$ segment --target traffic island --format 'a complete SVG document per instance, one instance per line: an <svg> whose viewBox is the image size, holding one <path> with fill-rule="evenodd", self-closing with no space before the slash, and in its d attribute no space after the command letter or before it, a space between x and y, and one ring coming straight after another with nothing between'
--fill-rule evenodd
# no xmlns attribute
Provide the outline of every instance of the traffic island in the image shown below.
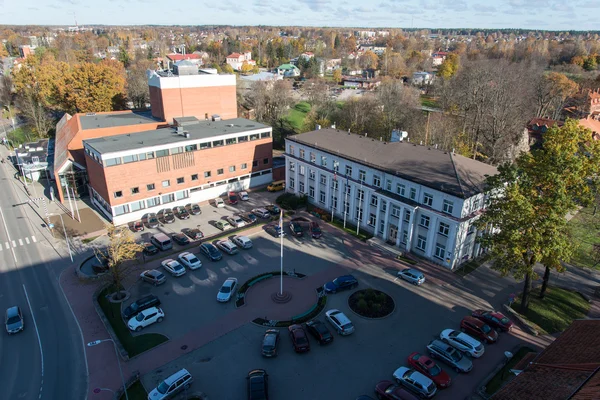
<svg viewBox="0 0 600 400"><path fill-rule="evenodd" d="M392 297L385 293L374 289L370 288L368 289L360 290L353 293L348 300L348 305L353 312L362 317L370 319L377 319L384 318L392 314L395 309L395 303Z"/></svg>
<svg viewBox="0 0 600 400"><path fill-rule="evenodd" d="M253 277L240 286L235 303L237 308L241 307L245 305L246 292L254 285L264 280L270 279L275 276L280 276L282 272L278 271L274 271L260 274ZM283 275L286 276L298 279L303 279L306 275L300 273L287 271L283 271ZM289 298L284 302L290 302L292 294L289 294ZM274 298L273 301L277 301Z"/></svg>
<svg viewBox="0 0 600 400"><path fill-rule="evenodd" d="M252 321L254 324L265 327L287 327L291 325L303 323L312 319L319 315L326 306L327 298L321 286L316 291L318 298L318 302L304 312L296 315L287 320L273 320L266 318L257 318Z"/></svg>

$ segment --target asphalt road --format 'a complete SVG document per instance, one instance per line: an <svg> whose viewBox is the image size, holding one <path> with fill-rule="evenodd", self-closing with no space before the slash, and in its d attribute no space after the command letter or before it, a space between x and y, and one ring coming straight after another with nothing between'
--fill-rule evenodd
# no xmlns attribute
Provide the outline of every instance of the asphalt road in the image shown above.
<svg viewBox="0 0 600 400"><path fill-rule="evenodd" d="M58 276L69 260L62 258L40 232L42 222L27 203L27 197L13 177L14 169L5 163L0 165L0 275L0 311L3 315L7 308L14 305L21 306L25 321L25 331L9 337L3 325L0 335L0 379L3 399L66 399L81 400L86 398L87 388L87 372L80 331L58 284Z"/></svg>

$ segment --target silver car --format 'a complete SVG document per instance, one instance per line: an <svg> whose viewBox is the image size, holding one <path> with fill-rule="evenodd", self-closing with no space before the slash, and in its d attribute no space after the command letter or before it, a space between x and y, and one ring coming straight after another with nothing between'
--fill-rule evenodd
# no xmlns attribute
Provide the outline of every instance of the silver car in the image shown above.
<svg viewBox="0 0 600 400"><path fill-rule="evenodd" d="M466 357L459 351L450 345L439 340L432 340L427 347L431 358L442 360L449 365L456 371L466 373L472 370L473 365L471 360Z"/></svg>
<svg viewBox="0 0 600 400"><path fill-rule="evenodd" d="M412 268L407 268L398 272L397 276L413 284L418 286L424 283L425 282L425 278L424 274L420 271Z"/></svg>
<svg viewBox="0 0 600 400"><path fill-rule="evenodd" d="M143 271L140 275L141 279L146 282L153 284L155 286L157 286L161 284L166 282L166 278L164 274L156 269L151 269L153 270L149 270Z"/></svg>
<svg viewBox="0 0 600 400"><path fill-rule="evenodd" d="M5 326L8 334L14 334L19 332L24 329L24 321L22 313L18 306L14 306L6 309L5 320Z"/></svg>

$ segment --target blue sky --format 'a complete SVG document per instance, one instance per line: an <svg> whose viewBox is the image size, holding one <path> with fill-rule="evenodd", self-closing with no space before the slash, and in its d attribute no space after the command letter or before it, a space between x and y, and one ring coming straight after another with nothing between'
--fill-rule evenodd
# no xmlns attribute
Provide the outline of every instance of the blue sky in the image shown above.
<svg viewBox="0 0 600 400"><path fill-rule="evenodd" d="M600 29L600 0L406 0L298 0L285 2L269 0L219 0L213 1L199 0L0 0L0 24L74 25L75 15L79 25L93 24L122 25L163 24L198 25L213 24L252 25L346 26L351 27L392 27L407 28L414 27L437 28L518 28L560 30L585 30Z"/></svg>

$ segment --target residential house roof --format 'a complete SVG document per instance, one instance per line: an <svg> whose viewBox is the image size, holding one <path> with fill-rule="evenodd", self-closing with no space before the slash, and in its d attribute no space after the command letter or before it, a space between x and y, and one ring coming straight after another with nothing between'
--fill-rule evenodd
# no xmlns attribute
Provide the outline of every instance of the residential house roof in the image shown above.
<svg viewBox="0 0 600 400"><path fill-rule="evenodd" d="M278 69L286 70L290 70L297 69L297 67L291 64L283 64L279 66Z"/></svg>
<svg viewBox="0 0 600 400"><path fill-rule="evenodd" d="M564 121L559 121L548 118L533 118L528 122L527 126L528 130L532 131L536 131L540 130L537 128L542 127L550 128L556 125L560 126L564 125Z"/></svg>
<svg viewBox="0 0 600 400"><path fill-rule="evenodd" d="M229 55L225 58L238 58L244 55L241 54L239 53L233 53Z"/></svg>
<svg viewBox="0 0 600 400"><path fill-rule="evenodd" d="M363 136L330 128L294 135L285 139L306 145L380 170L455 196L461 198L468 198L484 190L484 182L487 175L497 174L497 169L490 165L455 154L428 146L422 146L405 142L396 142L388 143Z"/></svg>
<svg viewBox="0 0 600 400"><path fill-rule="evenodd" d="M173 61L187 60L192 59L201 59L201 55L192 53L190 54L184 54L172 53L174 54L170 54L166 55L167 58Z"/></svg>
<svg viewBox="0 0 600 400"><path fill-rule="evenodd" d="M600 337L600 320L576 320L528 366L518 375L492 396L491 400L528 400L533 399L556 400L574 399L581 400L590 400L600 398Z"/></svg>

